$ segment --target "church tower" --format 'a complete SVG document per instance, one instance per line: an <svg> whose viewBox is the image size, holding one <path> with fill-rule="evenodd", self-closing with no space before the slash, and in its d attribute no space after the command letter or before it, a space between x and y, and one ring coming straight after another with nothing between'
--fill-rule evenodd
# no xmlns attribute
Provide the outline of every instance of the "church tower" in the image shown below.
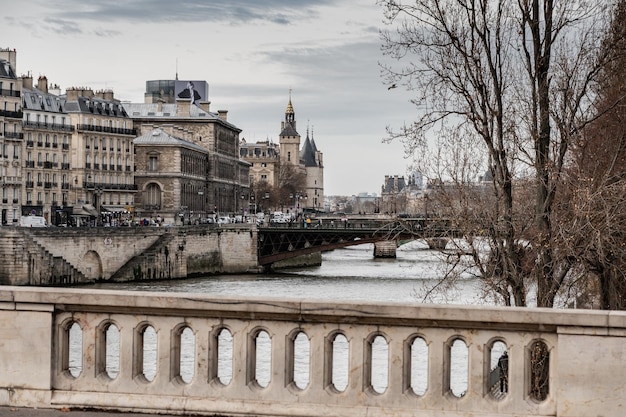
<svg viewBox="0 0 626 417"><path fill-rule="evenodd" d="M280 152L280 164L283 166L291 165L296 167L300 165L300 136L296 129L296 123L295 114L291 100L291 90L289 96L289 100L285 114L285 119L281 124L281 132L279 136Z"/></svg>

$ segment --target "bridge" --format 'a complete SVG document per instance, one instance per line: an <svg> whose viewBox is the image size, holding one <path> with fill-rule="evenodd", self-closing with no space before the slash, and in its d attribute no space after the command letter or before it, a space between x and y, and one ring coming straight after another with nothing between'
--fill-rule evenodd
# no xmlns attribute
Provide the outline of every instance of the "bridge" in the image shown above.
<svg viewBox="0 0 626 417"><path fill-rule="evenodd" d="M432 220L423 218L405 219L390 219L352 218L347 222L342 222L338 218L331 222L327 219L321 223L309 225L303 222L289 223L281 223L265 227L260 227L258 233L258 265L270 265L275 262L290 258L317 252L331 250L349 246L386 241L397 241L422 239L427 241L431 247L441 247L441 243L445 244L448 238L459 235L458 231L446 220Z"/></svg>
<svg viewBox="0 0 626 417"><path fill-rule="evenodd" d="M515 416L556 417L622 416L626 405L626 312L360 302L346 301L330 303L303 299L227 298L195 293L158 293L5 286L0 293L0 407L103 410L191 416L344 417L368 416L387 417L511 417ZM497 365L503 349L509 354L506 368Z"/></svg>
<svg viewBox="0 0 626 417"><path fill-rule="evenodd" d="M88 283L98 281L140 281L181 278L229 273L256 273L278 261L316 252L369 242L392 241L403 240L425 239L432 243L443 237L449 237L455 232L449 225L439 222L426 222L422 219L401 221L353 219L347 224L328 222L310 226L292 224L258 228L254 225L240 224L216 225L193 225L173 227L53 228L1 227L0 235L0 285L56 285Z"/></svg>

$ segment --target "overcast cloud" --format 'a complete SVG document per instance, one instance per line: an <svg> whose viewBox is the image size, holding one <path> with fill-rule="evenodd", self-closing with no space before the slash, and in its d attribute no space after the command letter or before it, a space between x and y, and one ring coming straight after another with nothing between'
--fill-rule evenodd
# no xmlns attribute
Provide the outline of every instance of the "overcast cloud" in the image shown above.
<svg viewBox="0 0 626 417"><path fill-rule="evenodd" d="M290 91L300 134L304 139L308 128L325 157L325 191L327 195L350 195L362 192L379 193L385 175L405 175L408 164L401 143L383 144L386 125L398 126L413 120L415 110L409 102L410 94L398 88L389 91L381 80L378 62L383 60L378 32L382 27L382 9L372 0L249 0L226 2L194 0L117 0L95 3L78 0L29 0L28 6L13 0L0 0L0 31L1 47L17 48L17 74L43 75L63 89L75 86L112 89L117 99L142 103L146 81L158 79L199 79L208 81L211 110L228 110L229 121L243 130L240 137L253 142L267 139L277 142Z"/></svg>

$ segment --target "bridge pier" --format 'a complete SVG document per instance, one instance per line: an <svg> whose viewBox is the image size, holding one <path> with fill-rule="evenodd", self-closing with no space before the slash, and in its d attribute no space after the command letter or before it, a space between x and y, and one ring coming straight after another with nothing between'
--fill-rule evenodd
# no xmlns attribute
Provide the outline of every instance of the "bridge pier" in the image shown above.
<svg viewBox="0 0 626 417"><path fill-rule="evenodd" d="M374 258L396 258L396 251L397 245L395 241L379 241L374 243Z"/></svg>
<svg viewBox="0 0 626 417"><path fill-rule="evenodd" d="M443 250L447 247L448 239L446 238L429 238L431 239L426 239L426 241L430 249L435 250Z"/></svg>

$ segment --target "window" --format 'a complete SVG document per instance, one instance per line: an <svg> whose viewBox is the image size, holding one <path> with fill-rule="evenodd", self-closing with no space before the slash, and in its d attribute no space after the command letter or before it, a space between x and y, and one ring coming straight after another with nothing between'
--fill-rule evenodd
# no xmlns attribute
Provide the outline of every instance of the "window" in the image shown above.
<svg viewBox="0 0 626 417"><path fill-rule="evenodd" d="M149 157L148 166L148 171L157 171L158 169L158 158L155 156L151 156Z"/></svg>

